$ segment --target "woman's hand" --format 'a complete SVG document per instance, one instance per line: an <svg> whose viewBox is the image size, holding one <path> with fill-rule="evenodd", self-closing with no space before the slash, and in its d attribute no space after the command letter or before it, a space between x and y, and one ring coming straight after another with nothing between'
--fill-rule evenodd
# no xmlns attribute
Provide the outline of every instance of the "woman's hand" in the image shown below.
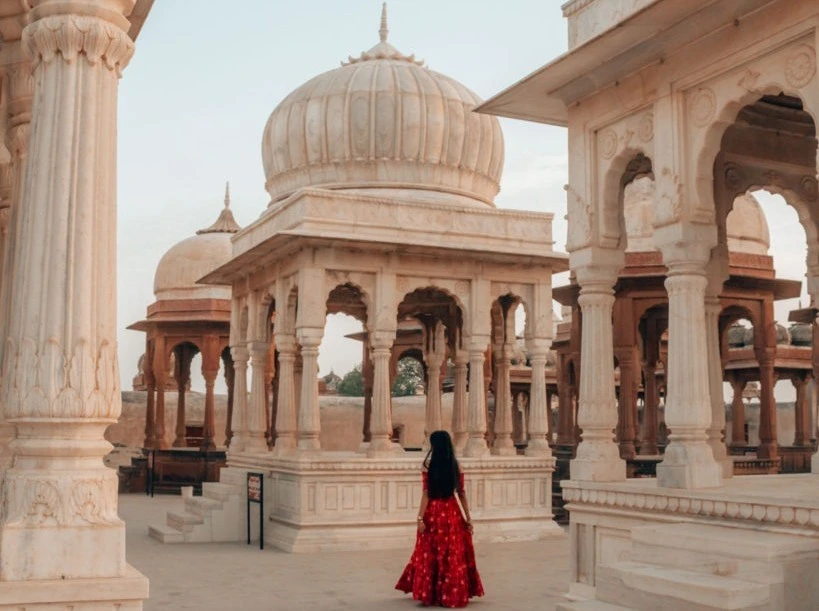
<svg viewBox="0 0 819 611"><path fill-rule="evenodd" d="M473 534L474 531L472 522L470 521L472 520L466 520L466 527L469 533L472 534Z"/></svg>
<svg viewBox="0 0 819 611"><path fill-rule="evenodd" d="M426 526L424 522L420 517L417 521L417 529L419 534L421 534L425 532L426 528Z"/></svg>

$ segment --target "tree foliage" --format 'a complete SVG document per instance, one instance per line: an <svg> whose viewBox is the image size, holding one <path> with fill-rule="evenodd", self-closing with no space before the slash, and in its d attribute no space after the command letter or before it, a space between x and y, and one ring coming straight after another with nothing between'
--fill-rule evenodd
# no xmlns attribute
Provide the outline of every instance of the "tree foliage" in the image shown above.
<svg viewBox="0 0 819 611"><path fill-rule="evenodd" d="M364 396L364 385L362 371L362 364L359 363L349 372L345 375L339 383L337 389L338 394L343 396L360 397Z"/></svg>
<svg viewBox="0 0 819 611"><path fill-rule="evenodd" d="M398 361L397 372L392 390L392 396L405 396L414 395L417 386L423 383L424 376L422 366L415 358L409 357L405 357Z"/></svg>

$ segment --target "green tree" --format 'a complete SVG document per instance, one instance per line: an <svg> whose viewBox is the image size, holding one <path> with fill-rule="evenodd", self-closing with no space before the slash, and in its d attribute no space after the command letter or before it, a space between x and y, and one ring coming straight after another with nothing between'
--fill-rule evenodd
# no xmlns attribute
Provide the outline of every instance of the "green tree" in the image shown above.
<svg viewBox="0 0 819 611"><path fill-rule="evenodd" d="M339 383L337 389L338 394L344 396L360 397L364 396L364 385L362 371L362 364L359 363L349 372L345 375Z"/></svg>
<svg viewBox="0 0 819 611"><path fill-rule="evenodd" d="M414 395L416 387L423 382L424 375L422 366L415 358L409 357L405 357L398 361L397 373L392 390L392 396L405 396Z"/></svg>

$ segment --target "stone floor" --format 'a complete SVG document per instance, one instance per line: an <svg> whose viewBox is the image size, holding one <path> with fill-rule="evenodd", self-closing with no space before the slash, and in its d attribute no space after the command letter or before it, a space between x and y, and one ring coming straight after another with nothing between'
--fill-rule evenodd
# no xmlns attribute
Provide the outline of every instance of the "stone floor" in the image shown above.
<svg viewBox="0 0 819 611"><path fill-rule="evenodd" d="M406 549L357 553L287 554L272 550L259 551L257 543L250 547L242 543L162 545L147 536L148 523L163 523L167 511L180 507L180 497L156 497L152 499L140 494L120 495L120 514L127 523L127 560L150 579L151 595L145 606L146 611L156 610L171 611L189 609L221 611L229 609L283 611L294 609L310 609L318 611L355 610L385 611L417 609L418 605L408 596L394 590L393 586L408 559L413 542L408 541ZM569 550L568 537L540 542L478 545L478 564L487 594L484 598L475 599L470 608L491 610L552 611L569 587Z"/></svg>

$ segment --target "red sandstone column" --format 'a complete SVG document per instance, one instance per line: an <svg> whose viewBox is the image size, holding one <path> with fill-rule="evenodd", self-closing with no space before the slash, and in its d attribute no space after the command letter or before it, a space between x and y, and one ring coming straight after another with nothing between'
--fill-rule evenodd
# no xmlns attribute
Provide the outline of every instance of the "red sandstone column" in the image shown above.
<svg viewBox="0 0 819 611"><path fill-rule="evenodd" d="M144 377L147 389L146 416L144 446L146 448L155 448L155 379L153 373L153 358L151 345L149 341L146 348L144 364Z"/></svg>
<svg viewBox="0 0 819 611"><path fill-rule="evenodd" d="M167 384L168 364L168 357L165 346L165 336L159 335L155 338L154 345L154 376L156 387L155 419L153 447L157 449L166 449L168 445L166 438L165 413L165 389Z"/></svg>
<svg viewBox="0 0 819 611"><path fill-rule="evenodd" d="M742 395L747 381L733 373L730 378L730 382L733 390L732 407L732 432L731 447L741 447L747 445L747 440L745 434L745 415L744 410L745 406Z"/></svg>
<svg viewBox="0 0 819 611"><path fill-rule="evenodd" d="M775 349L765 348L759 356L760 384L760 428L759 432L760 442L757 454L758 458L774 460L778 457L778 445L776 431L776 405L774 395L774 388L776 381L774 367L774 359Z"/></svg>
<svg viewBox="0 0 819 611"><path fill-rule="evenodd" d="M190 366L193 355L186 345L180 345L175 352L175 376L177 384L177 419L173 447L186 447L187 443L186 438L187 433L186 424L186 393L188 382L190 378Z"/></svg>
<svg viewBox="0 0 819 611"><path fill-rule="evenodd" d="M646 362L643 364L644 382L644 405L642 439L640 450L640 455L656 455L660 453L657 446L658 430L658 411L659 399L656 376L656 362Z"/></svg>
<svg viewBox="0 0 819 611"><path fill-rule="evenodd" d="M807 388L808 378L798 375L791 380L796 390L795 413L795 427L794 446L800 446L802 447L810 445L810 412L808 408L807 395Z"/></svg>
<svg viewBox="0 0 819 611"><path fill-rule="evenodd" d="M637 362L632 348L617 351L617 356L620 368L620 388L618 406L619 420L618 424L619 434L619 449L621 458L627 460L633 458L636 454L635 442L636 434L637 388L636 376L637 372Z"/></svg>

